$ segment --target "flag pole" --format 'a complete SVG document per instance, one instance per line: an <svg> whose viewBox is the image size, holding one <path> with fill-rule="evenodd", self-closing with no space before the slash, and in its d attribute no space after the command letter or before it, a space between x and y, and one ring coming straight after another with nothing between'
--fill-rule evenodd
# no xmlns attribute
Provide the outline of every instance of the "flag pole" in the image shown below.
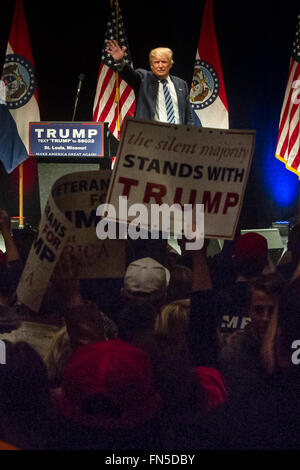
<svg viewBox="0 0 300 470"><path fill-rule="evenodd" d="M23 206L23 164L22 162L19 166L19 229L24 228Z"/></svg>
<svg viewBox="0 0 300 470"><path fill-rule="evenodd" d="M120 131L120 113L119 100L120 96L119 79L119 72L117 71L115 72L116 82L116 86L115 101L117 104L117 128L118 134ZM119 39L119 1L117 0L115 1L116 13L116 40L118 43Z"/></svg>

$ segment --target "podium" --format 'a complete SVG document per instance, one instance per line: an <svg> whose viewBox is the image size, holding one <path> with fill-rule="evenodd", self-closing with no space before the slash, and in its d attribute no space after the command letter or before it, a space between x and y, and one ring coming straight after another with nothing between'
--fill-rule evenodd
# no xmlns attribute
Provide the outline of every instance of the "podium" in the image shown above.
<svg viewBox="0 0 300 470"><path fill-rule="evenodd" d="M38 177L40 200L40 208L42 214L48 198L53 184L61 177L67 174L84 171L99 171L102 169L110 169L112 160L110 140L110 134L107 123L83 122L38 122L34 123L30 123L30 155L36 158L38 170Z"/></svg>

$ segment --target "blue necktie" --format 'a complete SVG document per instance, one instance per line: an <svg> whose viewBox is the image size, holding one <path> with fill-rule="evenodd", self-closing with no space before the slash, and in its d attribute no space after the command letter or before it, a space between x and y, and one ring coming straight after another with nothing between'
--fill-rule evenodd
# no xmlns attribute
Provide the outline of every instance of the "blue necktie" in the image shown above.
<svg viewBox="0 0 300 470"><path fill-rule="evenodd" d="M166 107L167 117L168 122L171 123L175 123L175 116L174 111L173 104L170 93L167 83L167 80L162 80Z"/></svg>

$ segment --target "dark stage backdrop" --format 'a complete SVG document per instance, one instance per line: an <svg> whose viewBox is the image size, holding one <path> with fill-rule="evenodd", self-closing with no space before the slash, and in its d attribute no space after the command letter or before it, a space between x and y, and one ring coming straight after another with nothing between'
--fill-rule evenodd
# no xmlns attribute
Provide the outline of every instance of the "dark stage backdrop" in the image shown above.
<svg viewBox="0 0 300 470"><path fill-rule="evenodd" d="M243 228L268 227L273 221L288 219L298 214L298 177L285 169L284 165L274 158L280 112L286 86L289 63L300 0L287 0L282 4L268 0L214 0L215 23L219 45L229 109L230 127L238 129L255 129L257 133L255 153L239 224ZM24 4L37 74L41 120L71 120L79 74L84 73L86 78L83 84L77 110L76 120L91 120L100 58L109 10L109 0L77 2L63 0L47 2L24 0ZM148 51L154 47L165 44L173 49L175 62L172 72L191 83L196 51L200 30L204 0L194 2L154 1L131 1L119 0L134 66L148 68ZM40 216L38 182L34 162L25 164L24 214L31 223L37 224ZM9 176L0 168L0 204L12 215L18 215L18 176L16 171ZM2 68L15 2L11 0L1 4L0 29L0 68Z"/></svg>

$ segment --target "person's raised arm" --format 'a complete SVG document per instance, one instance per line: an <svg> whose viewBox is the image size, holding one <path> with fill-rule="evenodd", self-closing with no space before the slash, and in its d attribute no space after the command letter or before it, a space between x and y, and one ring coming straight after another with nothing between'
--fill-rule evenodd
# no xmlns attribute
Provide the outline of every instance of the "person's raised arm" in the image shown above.
<svg viewBox="0 0 300 470"><path fill-rule="evenodd" d="M205 238L203 246L201 249L192 251L193 267L193 278L192 291L194 292L208 290L212 290L212 283L209 268L207 261L207 257L206 253L209 241L209 240Z"/></svg>
<svg viewBox="0 0 300 470"><path fill-rule="evenodd" d="M209 243L209 239L204 238L202 247L198 249L199 241L201 240L196 240L196 237L200 237L198 236L195 225L193 228L193 233L197 235L191 240L187 240L184 236L180 244L181 248L184 253L188 254L192 257L193 271L193 275L192 292L211 290L212 288L212 282L206 255L207 249ZM187 246L191 247L188 249L184 248Z"/></svg>
<svg viewBox="0 0 300 470"><path fill-rule="evenodd" d="M209 239L205 239L201 249L191 250L191 254L193 262L193 279L190 310L190 321L188 337L188 342L191 354L196 364L204 366L217 367L219 345L218 334L218 325L219 321L217 309L217 302L216 293L213 289L206 253L209 241Z"/></svg>
<svg viewBox="0 0 300 470"><path fill-rule="evenodd" d="M7 263L9 263L13 261L20 260L20 255L17 248L12 236L11 229L10 221L9 217L7 213L4 209L0 208L0 233L2 234L4 241L6 252L6 257Z"/></svg>
<svg viewBox="0 0 300 470"><path fill-rule="evenodd" d="M116 40L109 40L108 39L107 44L106 52L111 55L115 62L118 63L119 63L123 62L126 50L128 49L124 46L121 48Z"/></svg>
<svg viewBox="0 0 300 470"><path fill-rule="evenodd" d="M80 290L80 281L77 276L78 266L77 262L71 255L66 252L64 252L61 257L56 266L52 276L51 281L56 289L59 301L65 311L72 308L83 304L83 301Z"/></svg>

